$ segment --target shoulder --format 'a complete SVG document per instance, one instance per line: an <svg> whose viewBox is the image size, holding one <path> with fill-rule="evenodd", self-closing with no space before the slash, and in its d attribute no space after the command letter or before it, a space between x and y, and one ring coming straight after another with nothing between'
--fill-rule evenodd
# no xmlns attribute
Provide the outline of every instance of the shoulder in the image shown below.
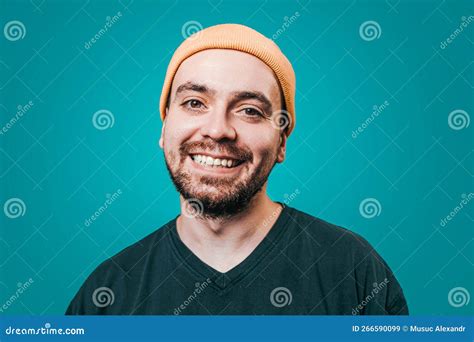
<svg viewBox="0 0 474 342"><path fill-rule="evenodd" d="M289 234L291 239L299 240L298 248L294 248L294 253L298 253L308 255L315 260L318 268L325 270L326 279L334 276L334 280L338 285L344 280L354 280L357 288L359 298L363 299L373 295L374 285L377 291L383 291L382 295L377 296L380 305L373 304L366 307L364 312L375 314L408 314L408 309L402 289L394 274L386 262L369 242L365 238L351 230L338 226L298 210L290 208L290 224L291 228ZM386 311L379 311L381 306ZM369 286L358 284L369 284Z"/></svg>
<svg viewBox="0 0 474 342"><path fill-rule="evenodd" d="M127 273L131 271L135 268L139 268L138 265L144 263L155 253L159 252L164 248L166 239L171 230L174 225L174 219L143 238L110 257L101 263L94 272L103 276L108 273L113 272L123 272Z"/></svg>
<svg viewBox="0 0 474 342"><path fill-rule="evenodd" d="M351 251L356 254L364 254L371 253L375 250L370 243L363 237L359 234L351 230L326 221L314 216L294 208L289 208L290 223L292 226L292 234L297 234L312 240L318 246L325 249L336 249L343 250L346 252Z"/></svg>
<svg viewBox="0 0 474 342"><path fill-rule="evenodd" d="M342 272L347 271L351 271L361 276L377 273L379 276L384 275L391 277L392 272L386 262L370 243L363 237L359 234L351 230L331 223L303 212L296 209L290 208L289 213L291 217L289 225L290 225L288 241L293 245L293 253L305 253L311 260L314 259L321 263L327 264L327 268L335 268Z"/></svg>
<svg viewBox="0 0 474 342"><path fill-rule="evenodd" d="M123 250L99 264L91 274L87 278L79 289L66 310L66 314L99 314L108 308L93 302L108 299L112 301L115 296L122 298L126 298L131 295L127 289L131 286L137 286L144 270L152 261L165 259L155 255L158 253L169 253L166 250L166 237L174 225L174 220L164 225L135 243L123 249Z"/></svg>
<svg viewBox="0 0 474 342"><path fill-rule="evenodd" d="M130 279L137 279L151 258L154 260L159 260L163 258L156 258L156 254L162 252L166 253L168 251L163 251L167 245L165 244L166 238L173 226L174 219L143 238L110 257L98 265L85 281L82 287L95 287L100 286L105 283L109 284L114 283L121 283Z"/></svg>

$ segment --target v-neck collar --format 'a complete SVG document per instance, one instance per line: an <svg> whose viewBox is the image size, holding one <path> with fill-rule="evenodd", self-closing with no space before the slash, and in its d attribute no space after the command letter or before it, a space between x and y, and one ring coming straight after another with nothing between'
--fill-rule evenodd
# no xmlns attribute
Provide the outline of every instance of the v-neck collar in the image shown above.
<svg viewBox="0 0 474 342"><path fill-rule="evenodd" d="M290 216L289 214L290 208L283 204L278 202L283 207L279 216L272 227L264 238L250 254L241 262L230 270L224 273L218 271L208 265L196 256L182 241L177 231L176 221L177 217L171 222L170 230L171 234L168 234L172 246L184 265L192 272L211 280L210 285L216 287L220 290L226 289L232 286L236 283L252 270L277 243L283 234L287 226L287 222Z"/></svg>

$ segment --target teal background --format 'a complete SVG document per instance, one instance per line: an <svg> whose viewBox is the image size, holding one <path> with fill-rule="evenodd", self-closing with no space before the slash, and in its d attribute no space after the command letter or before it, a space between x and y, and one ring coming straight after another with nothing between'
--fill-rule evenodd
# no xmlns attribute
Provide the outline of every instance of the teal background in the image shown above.
<svg viewBox="0 0 474 342"><path fill-rule="evenodd" d="M3 314L62 314L78 288L99 263L148 234L179 214L179 200L166 171L161 150L157 146L161 125L157 105L167 64L175 48L183 40L182 27L191 20L199 22L203 27L228 22L247 24L271 38L296 11L300 15L275 40L293 64L297 76L296 127L288 142L287 160L275 169L268 184L272 199L282 201L297 192L289 205L360 233L376 248L392 268L403 287L412 315L472 315L472 301L458 308L448 304L448 291L460 286L473 295L473 206L470 202L443 228L439 222L459 204L463 194L473 193L473 142L472 125L456 131L448 125L448 114L457 109L473 113L473 22L444 49L439 46L461 24L462 18L474 14L472 2L466 1L167 1L0 1L1 28L11 20L20 20L27 30L24 38L13 42L0 36L0 123L3 127L15 114L18 106L33 101L34 106L0 138L0 205L12 198L23 199L26 209L23 216L11 219L0 211L0 306L30 277L34 282ZM98 131L91 122L94 112L104 108L114 113L114 127ZM381 25L380 38L365 42L359 34L359 26L370 19ZM365 198L376 198L382 206L378 217L363 218L358 206ZM88 50L84 46L104 25L107 17L121 11L122 17ZM355 140L351 134L371 115L372 107L386 102L390 104ZM83 224L118 188L123 192L89 228Z"/></svg>

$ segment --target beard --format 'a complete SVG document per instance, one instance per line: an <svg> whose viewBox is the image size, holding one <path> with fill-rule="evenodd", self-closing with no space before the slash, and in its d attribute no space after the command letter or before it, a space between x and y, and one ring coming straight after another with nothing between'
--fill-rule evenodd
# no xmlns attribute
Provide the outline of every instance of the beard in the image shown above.
<svg viewBox="0 0 474 342"><path fill-rule="evenodd" d="M211 150L229 154L246 163L252 163L254 154L247 148L241 148L230 142L217 143L213 141L208 141L183 143L179 149L179 156L171 152L165 154L166 166L173 183L177 190L186 201L185 205L190 207L183 208L193 217L197 216L208 219L227 219L246 210L257 193L261 191L268 178L271 171L276 163L276 152L270 151L264 152L261 161L251 173L240 179L239 176L233 177L196 176L185 170L184 165L185 161L193 150Z"/></svg>

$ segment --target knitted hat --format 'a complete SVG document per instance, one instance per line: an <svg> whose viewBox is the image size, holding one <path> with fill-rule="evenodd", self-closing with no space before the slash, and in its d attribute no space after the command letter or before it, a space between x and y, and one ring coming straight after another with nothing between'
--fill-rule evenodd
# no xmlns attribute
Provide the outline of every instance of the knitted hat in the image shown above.
<svg viewBox="0 0 474 342"><path fill-rule="evenodd" d="M295 107L294 103L295 95L295 74L291 64L275 43L258 32L246 26L235 24L223 24L212 26L197 32L190 36L177 48L172 57L168 67L160 99L160 108L162 121L166 114L166 106L173 79L179 67L184 60L198 52L209 49L229 49L244 52L252 55L258 58L271 68L275 74L279 82L284 98L286 110L285 115L280 114L276 116L277 124L281 127L286 128L286 134L289 136L295 125Z"/></svg>

